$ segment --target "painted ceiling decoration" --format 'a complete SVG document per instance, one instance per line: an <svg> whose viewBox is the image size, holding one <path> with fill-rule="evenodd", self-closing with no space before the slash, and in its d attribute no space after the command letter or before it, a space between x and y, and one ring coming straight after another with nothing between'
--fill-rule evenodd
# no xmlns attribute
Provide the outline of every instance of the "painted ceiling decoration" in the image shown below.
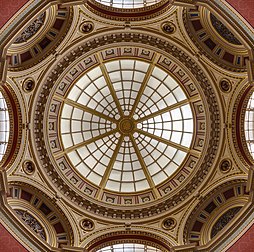
<svg viewBox="0 0 254 252"><path fill-rule="evenodd" d="M200 7L196 6L195 8L186 8L184 14L184 21L188 32L194 43L198 46L200 50L210 58L214 63L232 71L246 71L246 62L248 58L248 54L247 50L237 38L231 30L222 23L224 22L221 21L205 7Z"/></svg>
<svg viewBox="0 0 254 252"><path fill-rule="evenodd" d="M9 60L9 65L12 69L14 71L25 69L30 67L45 58L52 53L61 42L65 36L71 24L72 18L72 7L62 7L58 5L54 5L39 15L33 22L28 24L15 39L14 43L10 46L7 53Z"/></svg>
<svg viewBox="0 0 254 252"><path fill-rule="evenodd" d="M134 0L40 1L31 0L3 29L3 35L0 39L1 58L0 71L1 82L0 93L0 181L0 221L28 251L67 251L110 252L226 251L254 220L253 203L253 125L254 33L224 1L160 0Z"/></svg>
<svg viewBox="0 0 254 252"><path fill-rule="evenodd" d="M44 25L46 13L44 12L37 18L27 27L25 29L21 34L15 41L14 43L19 43L26 42L28 40L39 31L42 26Z"/></svg>

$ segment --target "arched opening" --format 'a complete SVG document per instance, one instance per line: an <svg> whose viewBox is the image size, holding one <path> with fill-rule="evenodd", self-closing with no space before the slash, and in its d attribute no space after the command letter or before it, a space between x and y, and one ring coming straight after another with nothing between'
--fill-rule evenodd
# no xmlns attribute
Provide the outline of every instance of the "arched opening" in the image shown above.
<svg viewBox="0 0 254 252"><path fill-rule="evenodd" d="M6 95L3 89L1 87L0 92L0 161L1 163L4 158L5 154L7 150L8 142L9 144L10 128L10 117L9 112L10 108L8 108L6 100Z"/></svg>
<svg viewBox="0 0 254 252"><path fill-rule="evenodd" d="M161 250L157 248L150 246L142 244L132 243L119 243L121 244L116 244L104 247L104 248L97 250L97 252L144 252L161 252Z"/></svg>

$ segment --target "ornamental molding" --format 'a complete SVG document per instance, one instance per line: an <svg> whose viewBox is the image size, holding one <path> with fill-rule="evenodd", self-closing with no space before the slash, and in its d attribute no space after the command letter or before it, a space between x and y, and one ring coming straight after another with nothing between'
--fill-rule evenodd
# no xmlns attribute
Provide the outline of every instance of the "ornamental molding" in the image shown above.
<svg viewBox="0 0 254 252"><path fill-rule="evenodd" d="M138 22L154 18L164 13L172 7L172 0L162 0L155 4L140 8L117 8L105 5L95 0L90 0L86 2L85 7L90 11L97 16L101 17L108 20L123 21L129 22L132 21L138 21Z"/></svg>
<svg viewBox="0 0 254 252"><path fill-rule="evenodd" d="M235 193L239 190L239 195L242 195L239 199L239 203L243 205L248 202L249 195L246 191L245 193L247 180L243 179L237 179L239 180L234 180L228 181L218 186L200 198L198 203L190 209L190 212L183 218L184 226L183 235L183 239L184 243L187 243L188 241L191 230L190 230L196 219L203 209L207 206L210 201L216 200L216 197L221 193L226 192L226 190L230 190L235 187L236 188L237 186L242 189L233 189ZM231 201L232 199L229 198L225 200L223 197L224 201L220 202L219 203L217 207L223 206L224 204L226 205L230 204L226 201L228 200ZM234 200L237 201L237 197L235 195L233 199Z"/></svg>
<svg viewBox="0 0 254 252"><path fill-rule="evenodd" d="M7 84L2 86L1 85L0 91L2 92L6 102L8 109L9 116L10 122L10 127L9 131L14 133L9 135L9 140L5 154L3 158L0 163L1 167L6 169L10 168L15 161L20 150L20 147L22 139L22 118L20 105L17 97L13 89Z"/></svg>
<svg viewBox="0 0 254 252"><path fill-rule="evenodd" d="M47 78L41 86L36 103L36 108L34 112L34 120L33 131L35 136L34 149L37 149L39 159L44 170L58 189L70 200L87 212L106 217L107 218L119 219L126 218L139 219L141 210L144 212L142 218L151 217L169 210L176 206L187 199L201 183L208 173L212 165L218 149L220 130L220 120L219 111L216 98L209 80L196 62L189 56L174 45L167 41L151 36L133 33L118 33L114 34L110 34L95 38L82 44L58 61L55 68L51 70L51 74ZM122 42L125 47L129 42L138 44L146 42L156 51L159 49L171 54L170 58L174 59L181 63L194 77L199 84L206 98L208 105L207 110L213 123L211 123L210 139L208 143L207 152L199 169L182 191L181 191L167 199L165 198L161 203L157 203L156 210L152 205L136 210L129 210L127 209L123 211L111 205L99 204L84 195L80 196L77 192L69 188L53 167L52 162L49 158L49 154L45 142L45 132L43 132L43 115L45 112L42 104L46 104L51 91L63 71L71 65L73 61L81 57L88 57L90 51L94 49L98 50L100 46L109 48Z"/></svg>
<svg viewBox="0 0 254 252"><path fill-rule="evenodd" d="M238 156L243 163L248 167L253 164L253 158L250 153L247 145L245 136L244 127L245 114L248 102L251 95L253 91L253 88L246 83L244 87L238 92L232 109L232 129L228 129L232 131L233 138L234 150L238 155Z"/></svg>
<svg viewBox="0 0 254 252"><path fill-rule="evenodd" d="M11 208L18 209L22 207L23 210L29 209L33 212L36 212L42 218L39 218L49 225L54 225L54 220L50 221L53 223L49 223L47 215L43 215L41 210L37 209L38 205L44 204L48 208L52 211L50 212L55 215L57 220L64 224L64 226L67 231L66 233L69 238L69 242L73 245L74 241L74 234L73 227L70 219L66 216L68 215L62 207L52 201L52 198L45 193L41 191L41 190L34 186L23 182L19 182L15 181L10 183L8 187L12 187L12 194L13 194L12 198L7 198L8 204ZM26 200L21 197L20 196L22 189L29 193L31 196L31 200ZM53 246L56 241L51 241ZM33 200L33 204L29 201ZM49 239L53 238L50 235ZM17 194L17 196L14 195Z"/></svg>
<svg viewBox="0 0 254 252"><path fill-rule="evenodd" d="M64 7L64 8L59 5L54 5L49 8L46 12L46 17L45 24L40 28L41 32L36 35L31 37L26 43L15 43L15 42L8 47L6 56L9 63L8 66L8 70L15 72L22 71L30 68L41 62L46 59L49 55L54 53L59 45L61 44L66 37L69 31L73 21L73 7Z"/></svg>
<svg viewBox="0 0 254 252"><path fill-rule="evenodd" d="M51 248L50 247L47 243L46 247L45 244L41 242L41 243L35 241L34 237L31 237L30 232L29 234L23 229L21 227L19 222L14 222L13 215L13 213L4 213L1 209L0 213L0 217L1 223L16 240L22 244L25 248L35 252L41 252L42 250L46 250L46 251Z"/></svg>
<svg viewBox="0 0 254 252"><path fill-rule="evenodd" d="M83 245L88 251L95 252L99 249L103 247L112 245L117 243L121 243L124 241L130 241L152 246L159 248L164 252L170 251L170 246L174 246L175 242L173 239L164 235L158 230L154 230L149 228L145 228L140 226L134 226L129 229L124 230L124 227L115 226L109 228L98 231L90 236Z"/></svg>
<svg viewBox="0 0 254 252"><path fill-rule="evenodd" d="M14 43L20 43L28 41L29 39L35 35L44 24L46 13L44 12L38 16L32 23L28 25L16 39Z"/></svg>
<svg viewBox="0 0 254 252"><path fill-rule="evenodd" d="M200 51L210 60L215 64L226 70L233 72L246 72L246 60L249 58L247 49L243 44L235 45L222 38L215 29L210 19L211 12L205 7L201 6L197 6L194 8L187 7L183 9L183 21L185 29L188 35L191 40ZM228 32L232 32L229 29Z"/></svg>

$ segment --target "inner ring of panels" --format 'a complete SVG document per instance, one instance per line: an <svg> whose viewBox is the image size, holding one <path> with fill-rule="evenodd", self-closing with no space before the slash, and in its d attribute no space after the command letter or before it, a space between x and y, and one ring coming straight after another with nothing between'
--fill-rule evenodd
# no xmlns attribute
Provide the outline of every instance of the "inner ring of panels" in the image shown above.
<svg viewBox="0 0 254 252"><path fill-rule="evenodd" d="M125 8L123 9L129 8L127 9L136 8L141 8L153 5L154 4L158 3L162 0L96 0L96 2L98 2L104 5L116 8Z"/></svg>
<svg viewBox="0 0 254 252"><path fill-rule="evenodd" d="M156 186L170 177L180 166L189 152L193 136L193 114L188 99L179 84L163 70L149 63L133 59L122 59L103 63L89 71L74 83L65 99L61 115L61 137L65 152L73 166L84 178L98 186L112 191L125 193L142 191Z"/></svg>

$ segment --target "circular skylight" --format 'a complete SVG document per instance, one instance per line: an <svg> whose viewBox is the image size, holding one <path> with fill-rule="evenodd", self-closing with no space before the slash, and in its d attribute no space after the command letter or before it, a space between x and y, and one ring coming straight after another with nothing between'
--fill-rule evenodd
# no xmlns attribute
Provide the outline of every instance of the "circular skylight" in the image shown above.
<svg viewBox="0 0 254 252"><path fill-rule="evenodd" d="M1 91L0 94L0 161L2 160L7 148L8 143L9 139L10 124L9 119L9 114L7 105L4 97Z"/></svg>
<svg viewBox="0 0 254 252"><path fill-rule="evenodd" d="M161 250L155 248L150 246L139 244L135 244L129 243L131 244L117 244L110 246L104 248L97 251L98 252L161 252Z"/></svg>
<svg viewBox="0 0 254 252"><path fill-rule="evenodd" d="M162 0L95 0L98 2L107 6L118 8L130 8L128 9L135 8L140 8L149 6L157 3L161 1Z"/></svg>
<svg viewBox="0 0 254 252"><path fill-rule="evenodd" d="M136 192L152 188L169 178L181 165L189 151L193 134L193 116L189 101L179 84L163 70L152 64L137 60L115 60L104 64L101 64L84 75L74 84L65 99L61 115L61 132L62 142L69 160L78 172L89 181L103 188L117 192Z"/></svg>
<svg viewBox="0 0 254 252"><path fill-rule="evenodd" d="M248 102L248 103L245 115L245 122L244 126L245 130L245 136L248 148L253 158L254 158L254 93L252 93L252 94Z"/></svg>

